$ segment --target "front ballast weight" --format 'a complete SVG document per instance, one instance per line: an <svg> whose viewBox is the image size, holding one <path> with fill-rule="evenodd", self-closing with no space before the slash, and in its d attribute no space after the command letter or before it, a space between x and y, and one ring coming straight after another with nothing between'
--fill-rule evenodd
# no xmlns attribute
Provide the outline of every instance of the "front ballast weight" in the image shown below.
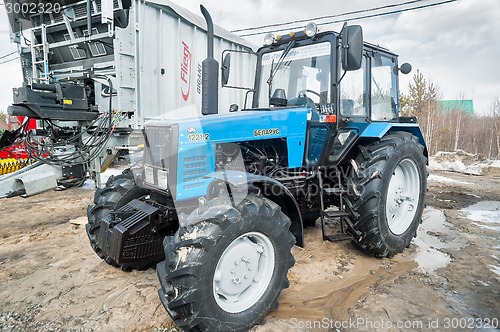
<svg viewBox="0 0 500 332"><path fill-rule="evenodd" d="M158 229L159 222L154 222L168 217L171 221L176 219L175 210L171 207L166 207L162 205L147 204L148 191L136 185L131 171L127 170L122 174L109 178L104 188L98 188L94 196L94 205L87 207L88 222L86 229L91 245L96 254L110 265L118 267L124 270L143 269L153 266L164 259L163 246L163 238L165 234Z"/></svg>
<svg viewBox="0 0 500 332"><path fill-rule="evenodd" d="M151 266L164 259L163 248L163 237L154 231L152 221L160 212L158 208L135 199L110 214L99 222L99 230L97 236L97 242L104 254L104 259L110 264L128 270L132 268L143 269Z"/></svg>

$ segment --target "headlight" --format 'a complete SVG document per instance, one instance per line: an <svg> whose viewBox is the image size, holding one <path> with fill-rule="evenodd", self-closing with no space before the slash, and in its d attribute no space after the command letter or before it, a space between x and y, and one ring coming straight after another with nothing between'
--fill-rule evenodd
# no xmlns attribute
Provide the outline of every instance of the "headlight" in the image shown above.
<svg viewBox="0 0 500 332"><path fill-rule="evenodd" d="M274 40L274 35L270 33L269 33L265 35L264 40L264 45L268 46L272 45L275 39Z"/></svg>
<svg viewBox="0 0 500 332"><path fill-rule="evenodd" d="M313 37L317 34L318 31L317 26L315 23L311 22L306 25L304 32L307 36L312 38Z"/></svg>
<svg viewBox="0 0 500 332"><path fill-rule="evenodd" d="M158 180L158 187L165 190L168 189L168 175L167 171L162 170L158 170L157 176Z"/></svg>
<svg viewBox="0 0 500 332"><path fill-rule="evenodd" d="M150 184L154 184L155 183L154 178L154 171L152 167L148 166L144 166L145 178L145 182L146 182Z"/></svg>

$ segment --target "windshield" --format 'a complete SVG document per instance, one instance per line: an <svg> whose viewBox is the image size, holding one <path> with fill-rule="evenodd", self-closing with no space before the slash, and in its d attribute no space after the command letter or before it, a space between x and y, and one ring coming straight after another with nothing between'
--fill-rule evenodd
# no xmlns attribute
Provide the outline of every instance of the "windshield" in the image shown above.
<svg viewBox="0 0 500 332"><path fill-rule="evenodd" d="M284 58L282 58L283 50L267 53L262 56L261 79L259 93L259 107L269 107L269 99L276 89L283 89L289 105L301 105L296 101L306 97L310 99L315 103L327 103L330 99L330 83L331 46L329 42L320 43L292 48Z"/></svg>

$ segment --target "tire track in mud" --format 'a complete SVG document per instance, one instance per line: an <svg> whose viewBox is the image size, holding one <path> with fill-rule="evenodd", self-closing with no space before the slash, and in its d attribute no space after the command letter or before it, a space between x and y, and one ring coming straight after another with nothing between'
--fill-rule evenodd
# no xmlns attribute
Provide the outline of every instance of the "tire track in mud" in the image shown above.
<svg viewBox="0 0 500 332"><path fill-rule="evenodd" d="M479 202L500 196L500 180L444 173L454 180L449 183L430 182L429 203L438 208L425 208L424 223L419 229L418 236L404 253L391 260L387 259L380 260L365 256L348 244L316 243L306 249L310 260L302 263L298 252L298 265L303 264L317 270L315 254L319 252L331 252L330 265L341 264L345 255L351 258L347 269L341 272L330 269L318 269L316 274L326 276L332 273L340 279L327 277L320 281L307 283L298 287L293 285L280 296L280 309L269 314L265 326L253 329L257 331L325 331L332 327L332 321L361 321L375 324L385 321L405 323L415 327L404 330L433 330L426 328L437 322L444 323L446 319L499 319L500 305L497 300L500 295L500 278L495 274L500 263L500 252L499 233L493 234L491 229L480 228L466 217L466 211L459 211ZM306 243L321 237L320 234L306 234ZM354 330L373 331L373 325L357 326ZM316 323L320 328L301 328ZM340 330L352 330L348 327Z"/></svg>
<svg viewBox="0 0 500 332"><path fill-rule="evenodd" d="M421 225L418 238L414 241L418 248L415 256L421 265L414 271L395 280L393 284L386 285L371 295L357 308L351 319L362 319L373 322L379 322L383 319L402 322L420 324L418 328L408 328L404 330L440 330L449 329L454 325L466 324L468 328L454 330L480 330L490 322L500 320L500 277L495 271L500 262L499 229L488 229L492 224L488 222L481 223L489 227L481 228L467 212L479 202L484 205L485 201L500 197L500 179L468 176L445 173L447 184L430 182L430 204L436 208L426 209L435 215ZM500 219L496 217L499 209L495 209L495 222L499 223ZM363 331L373 331L365 326L357 329ZM481 213L488 215L482 208ZM440 214L441 218L436 218L436 214Z"/></svg>
<svg viewBox="0 0 500 332"><path fill-rule="evenodd" d="M296 263L289 273L290 287L283 291L279 299L279 308L269 313L263 326L256 327L251 331L295 331L298 326L304 326L309 323L325 319L329 321L347 321L352 315L353 311L369 295L384 285L390 284L402 275L406 275L419 265L409 257L407 252L396 256L391 259L387 258L381 259L365 255L358 248L348 241L333 243L322 241L320 227L306 229L305 237L306 248L295 248L294 253Z"/></svg>

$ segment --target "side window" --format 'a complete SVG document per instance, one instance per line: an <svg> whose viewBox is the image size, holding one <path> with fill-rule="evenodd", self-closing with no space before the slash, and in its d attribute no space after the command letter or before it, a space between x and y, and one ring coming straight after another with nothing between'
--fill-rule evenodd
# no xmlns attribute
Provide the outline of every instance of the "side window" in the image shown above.
<svg viewBox="0 0 500 332"><path fill-rule="evenodd" d="M365 116L367 115L365 82L364 84L366 64L366 60L364 56L361 70L347 72L340 83L341 87L340 96L340 106L341 114L345 116Z"/></svg>
<svg viewBox="0 0 500 332"><path fill-rule="evenodd" d="M397 103L396 86L397 78L394 69L396 65L393 59L376 53L371 59L371 111L371 119L377 121L389 121L397 116Z"/></svg>
<svg viewBox="0 0 500 332"><path fill-rule="evenodd" d="M312 127L309 127L309 143L307 153L307 159L311 164L316 164L320 161L321 153L322 153L325 141L328 131L326 127L322 126L316 126Z"/></svg>

